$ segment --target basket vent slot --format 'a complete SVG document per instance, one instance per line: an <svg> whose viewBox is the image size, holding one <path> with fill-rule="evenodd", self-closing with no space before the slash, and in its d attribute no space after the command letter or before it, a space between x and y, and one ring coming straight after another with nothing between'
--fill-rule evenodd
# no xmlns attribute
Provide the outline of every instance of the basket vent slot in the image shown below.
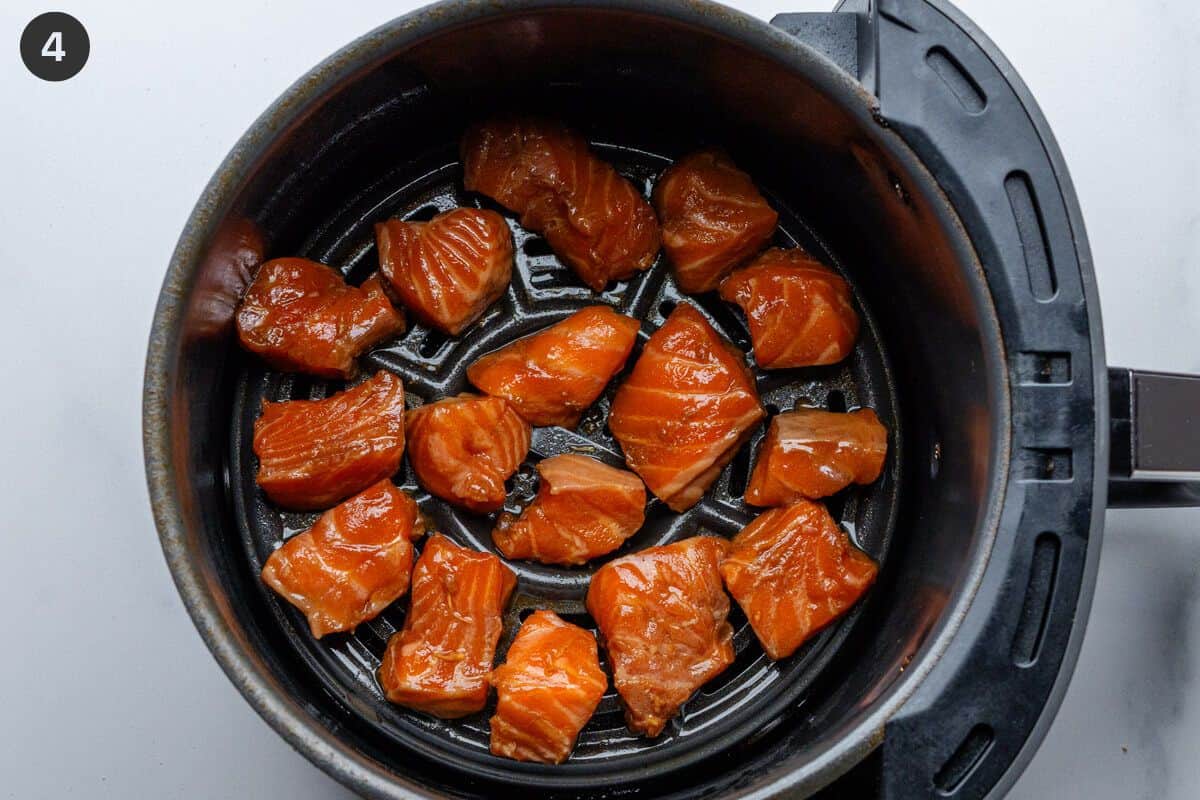
<svg viewBox="0 0 1200 800"><path fill-rule="evenodd" d="M748 484L751 471L751 454L752 444L748 442L737 451L732 461L728 490L730 495L736 498L744 495Z"/></svg>
<svg viewBox="0 0 1200 800"><path fill-rule="evenodd" d="M974 79L947 50L939 46L929 50L926 56L926 62L942 81L967 112L974 114L980 113L986 107L987 99L981 88Z"/></svg>
<svg viewBox="0 0 1200 800"><path fill-rule="evenodd" d="M427 358L431 358L437 355L444 345L449 341L447 336L443 333L435 329L428 329L419 347L419 354Z"/></svg>
<svg viewBox="0 0 1200 800"><path fill-rule="evenodd" d="M995 737L993 729L988 725L980 723L973 727L955 751L934 776L934 785L939 793L947 796L955 794L982 762L992 747Z"/></svg>
<svg viewBox="0 0 1200 800"><path fill-rule="evenodd" d="M522 250L527 257L534 258L542 258L552 256L553 252L547 240L538 236L530 236L522 245Z"/></svg>
<svg viewBox="0 0 1200 800"><path fill-rule="evenodd" d="M1039 535L1035 543L1026 590L1012 645L1012 659L1018 666L1027 667L1033 665L1038 658L1045 631L1056 580L1061 545L1057 534L1046 532Z"/></svg>
<svg viewBox="0 0 1200 800"><path fill-rule="evenodd" d="M1004 183L1018 232L1026 264L1031 290L1036 299L1042 302L1052 300L1057 291L1057 281L1042 215L1029 176L1021 171L1014 171L1007 176Z"/></svg>
<svg viewBox="0 0 1200 800"><path fill-rule="evenodd" d="M535 289L545 291L561 289L580 289L586 291L573 271L555 261L545 261L538 267L531 269L530 282Z"/></svg>

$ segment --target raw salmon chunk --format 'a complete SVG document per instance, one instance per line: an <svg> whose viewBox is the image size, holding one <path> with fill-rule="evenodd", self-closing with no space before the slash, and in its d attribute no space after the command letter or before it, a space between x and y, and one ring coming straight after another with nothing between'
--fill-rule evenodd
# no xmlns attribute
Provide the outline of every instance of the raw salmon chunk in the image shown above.
<svg viewBox="0 0 1200 800"><path fill-rule="evenodd" d="M480 358L468 368L468 377L475 386L488 394L506 398L527 421L536 426L561 426L574 429L584 411L597 399L613 376L622 369L634 345L639 328L637 321L617 313L607 306L593 306L581 310L560 322Z"/></svg>
<svg viewBox="0 0 1200 800"><path fill-rule="evenodd" d="M422 535L424 527L415 502L386 478L321 515L310 529L289 539L269 557L262 571L262 580L306 615L313 635L319 638L329 633L353 630L360 623L373 618L408 590L413 558L412 541Z"/></svg>
<svg viewBox="0 0 1200 800"><path fill-rule="evenodd" d="M652 265L660 246L660 230L652 208L636 187L592 153L585 139L558 123L535 119L497 119L469 128L462 143L465 189L481 193L520 215L521 225L544 236L552 249L592 290L601 291L611 281L627 278Z"/></svg>
<svg viewBox="0 0 1200 800"><path fill-rule="evenodd" d="M541 480L537 496L518 518L503 514L492 536L496 548L508 559L531 559L548 564L577 565L615 550L639 529L644 521L645 490L641 480L630 472L612 467L584 455L564 454L545 459L536 466Z"/></svg>
<svg viewBox="0 0 1200 800"><path fill-rule="evenodd" d="M662 546L649 548L608 563L593 575L587 597L587 608L600 629L612 668L614 683L625 707L627 724L633 732L656 737L694 691L723 671L734 660L733 631L726 618L731 604L721 584L719 567L729 544L723 539L701 536Z"/></svg>
<svg viewBox="0 0 1200 800"><path fill-rule="evenodd" d="M831 364L846 358L852 351L861 323L852 303L851 291L843 278L798 248L784 250L773 247L743 269L737 270L722 282L719 293L722 298L741 306L748 320L756 363L763 369L774 369Z"/></svg>
<svg viewBox="0 0 1200 800"><path fill-rule="evenodd" d="M376 237L381 269L400 300L422 323L457 336L503 294L511 278L513 263L513 249L511 233L503 218L496 212L471 208L457 208L437 215L428 222L410 222L394 219L376 225Z"/></svg>
<svg viewBox="0 0 1200 800"><path fill-rule="evenodd" d="M608 426L623 449L629 466L640 475L648 487L674 511L683 511L697 502L764 414L753 380L740 353L717 333L694 307L682 303L648 340L627 381L616 391Z"/></svg>
<svg viewBox="0 0 1200 800"><path fill-rule="evenodd" d="M491 677L498 699L495 715L491 719L490 749L493 754L523 761L560 764L570 755L579 734L594 712L607 688L607 676L600 667L596 641L592 633L562 620L552 611L538 610L525 620L508 651L505 663L496 669Z"/></svg>
<svg viewBox="0 0 1200 800"><path fill-rule="evenodd" d="M264 403L262 413L254 424L253 449L259 460L257 482L269 498L282 507L301 510L324 509L397 472L405 449L404 392L400 378L383 370L361 384L322 400L296 400Z"/></svg>
<svg viewBox="0 0 1200 800"><path fill-rule="evenodd" d="M759 192L748 175L737 168L726 154L718 150L708 149L693 153L679 160L662 175L653 192L654 205L662 225L663 248L672 266L678 286L686 293L699 293L714 290L731 269L765 248L774 234L779 217Z"/></svg>
<svg viewBox="0 0 1200 800"><path fill-rule="evenodd" d="M376 344L405 330L404 316L395 309L383 291L378 275L373 275L359 288L347 285L337 271L323 264L301 258L279 258L264 263L238 306L236 321L240 341L245 348L257 354L275 369L306 373L326 378L345 379L354 376L357 355Z"/></svg>
<svg viewBox="0 0 1200 800"><path fill-rule="evenodd" d="M852 483L869 484L880 476L886 456L888 433L872 409L860 409L844 414L809 408L801 408L774 416L748 483L745 498L748 503L761 506L786 505L803 498L819 498L831 495Z"/></svg>
<svg viewBox="0 0 1200 800"><path fill-rule="evenodd" d="M769 510L754 520L732 540L732 547L720 568L725 584L745 613L762 646L773 660L793 654L805 640L852 607L875 580L878 567L872 559L853 545L822 504L802 500L791 506Z"/></svg>
<svg viewBox="0 0 1200 800"><path fill-rule="evenodd" d="M502 615L517 581L514 575L495 555L460 547L439 534L429 539L413 571L410 609L402 630L393 635L387 645L377 677L389 701L442 718L456 718L482 710L487 700L494 654L503 629Z"/></svg>
<svg viewBox="0 0 1200 800"><path fill-rule="evenodd" d="M504 399L465 393L411 410L408 415L407 428L410 461L421 484L434 495L477 512L495 511L504 504L506 493L505 481L514 473L527 454L531 443L531 428Z"/></svg>

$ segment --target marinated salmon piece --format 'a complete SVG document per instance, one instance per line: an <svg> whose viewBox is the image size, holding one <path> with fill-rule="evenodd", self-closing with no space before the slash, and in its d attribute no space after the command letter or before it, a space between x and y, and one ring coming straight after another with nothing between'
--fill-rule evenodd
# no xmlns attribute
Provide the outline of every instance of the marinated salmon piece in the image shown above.
<svg viewBox="0 0 1200 800"><path fill-rule="evenodd" d="M353 630L358 624L373 618L408 590L413 558L412 542L423 534L424 526L415 502L386 478L322 514L310 529L291 538L270 555L262 571L262 580L306 615L313 635L319 638L329 633Z"/></svg>
<svg viewBox="0 0 1200 800"><path fill-rule="evenodd" d="M511 278L513 263L513 248L511 232L503 218L496 212L471 208L458 208L439 214L427 222L408 222L394 218L375 226L381 270L402 303L423 323L453 335L460 333L502 296Z"/></svg>
<svg viewBox="0 0 1200 800"><path fill-rule="evenodd" d="M468 379L486 394L506 398L531 425L575 428L584 412L600 395L612 377L623 368L636 340L640 323L603 305L581 309L564 320L482 357L468 368Z"/></svg>
<svg viewBox="0 0 1200 800"><path fill-rule="evenodd" d="M517 519L507 514L501 516L493 533L493 542L502 555L510 559L530 559L547 564L577 565L615 550L641 527L645 517L646 493L641 480L630 472L609 466L590 457L574 454L563 454L543 460L537 466L541 481L536 498Z"/></svg>
<svg viewBox="0 0 1200 800"><path fill-rule="evenodd" d="M234 214L225 218L208 237L207 250L196 272L196 280L191 290L194 299L190 302L188 327L190 334L200 339L212 339L226 336L231 326L236 327L237 310L244 295L263 264L266 245L263 232L256 222L244 216Z"/></svg>
<svg viewBox="0 0 1200 800"><path fill-rule="evenodd" d="M612 669L614 684L624 705L627 724L632 731L653 737L658 735L697 689L723 671L734 660L733 629L726 619L731 605L721 583L719 566L729 545L725 539L699 536L663 546L653 547L613 560L594 573L587 596L587 609L599 627Z"/></svg>
<svg viewBox="0 0 1200 800"><path fill-rule="evenodd" d="M507 492L505 482L516 470L527 454L531 443L531 428L503 398L485 397L464 393L409 411L407 423L410 462L421 484L434 495L473 511L484 513L496 510L503 506Z"/></svg>
<svg viewBox="0 0 1200 800"><path fill-rule="evenodd" d="M377 676L388 701L443 718L458 718L482 710L486 703L495 650L503 629L502 615L517 581L514 574L494 555L457 546L442 535L431 535L413 570L410 608L402 629L390 638Z"/></svg>
<svg viewBox="0 0 1200 800"><path fill-rule="evenodd" d="M683 511L696 503L764 415L753 379L740 352L718 334L692 305L682 303L648 340L627 381L616 391L608 425L623 449L628 465L642 477L648 487L674 511Z"/></svg>
<svg viewBox="0 0 1200 800"><path fill-rule="evenodd" d="M260 462L256 481L270 499L282 507L300 510L324 509L397 472L405 449L404 394L401 379L383 370L361 384L322 400L297 400L263 403L262 413L254 424L253 449Z"/></svg>
<svg viewBox="0 0 1200 800"><path fill-rule="evenodd" d="M863 484L871 483L879 477L886 459L888 433L872 409L860 409L844 414L809 408L801 408L774 416L744 494L747 503L762 506L787 505L803 498L815 499L831 495L852 483Z"/></svg>
<svg viewBox="0 0 1200 800"><path fill-rule="evenodd" d="M736 167L726 153L713 149L705 149L691 154L679 160L662 175L653 192L653 202L662 226L663 248L672 266L677 284L684 293L712 292L731 270L763 249L773 237L779 217L761 195L749 176Z"/></svg>
<svg viewBox="0 0 1200 800"><path fill-rule="evenodd" d="M874 561L853 545L822 504L804 500L789 506L773 509L760 515L732 540L732 547L720 568L726 586L744 612L769 658L778 659L792 655L807 639L851 608L874 582L878 569Z"/></svg>
<svg viewBox="0 0 1200 800"><path fill-rule="evenodd" d="M347 285L337 271L323 264L303 258L279 258L264 263L246 292L237 310L236 323L241 344L277 370L306 373L325 378L346 379L355 375L357 356L374 345L405 331L405 319L384 294L378 275L373 275L359 288Z"/></svg>
<svg viewBox="0 0 1200 800"><path fill-rule="evenodd" d="M571 754L579 734L594 712L607 688L607 677L599 663L596 640L591 632L564 621L552 611L538 610L525 620L508 651L505 663L494 670L492 677L498 699L495 715L491 719L490 749L493 754L518 760L555 764L563 762Z"/></svg>
<svg viewBox="0 0 1200 800"><path fill-rule="evenodd" d="M748 321L756 363L764 370L832 364L842 360L852 352L860 327L859 317L853 306L850 288L842 277L798 248L784 250L773 247L743 269L737 270L722 282L719 296L742 307Z"/></svg>
<svg viewBox="0 0 1200 800"><path fill-rule="evenodd" d="M660 228L648 200L610 165L594 155L584 138L556 122L529 118L523 119L498 119L470 127L461 143L465 188L485 195L518 214L523 227L543 235L552 249L593 290L602 291L609 282L628 278L652 265L660 246Z"/></svg>

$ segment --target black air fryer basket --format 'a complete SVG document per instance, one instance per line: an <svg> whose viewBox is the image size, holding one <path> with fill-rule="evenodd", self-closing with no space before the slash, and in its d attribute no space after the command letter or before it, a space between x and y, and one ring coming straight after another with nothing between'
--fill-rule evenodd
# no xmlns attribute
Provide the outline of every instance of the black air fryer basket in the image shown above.
<svg viewBox="0 0 1200 800"><path fill-rule="evenodd" d="M1041 741L1074 666L1092 593L1105 504L1191 504L1200 462L1200 426L1188 426L1200 393L1195 379L1105 368L1096 288L1082 221L1062 156L1029 92L997 49L961 14L941 0L848 0L829 14L782 14L769 25L709 2L664 0L470 2L451 0L390 23L346 47L292 87L242 138L205 191L180 239L159 302L147 361L145 412L146 469L165 554L190 613L224 670L260 713L304 755L350 787L374 797L503 797L521 791L554 798L806 796L907 798L979 797L1008 788ZM802 245L845 274L865 321L854 356L838 366L759 373L759 390L770 413L800 405L875 408L891 433L889 461L880 481L831 498L830 509L858 544L881 563L880 580L858 607L787 660L768 661L735 606L736 663L696 694L661 738L632 737L610 689L568 763L552 767L500 759L487 752L489 710L457 722L435 720L386 703L373 677L387 639L404 622L402 602L351 634L313 640L301 616L257 579L264 560L286 535L309 526L316 515L279 512L257 491L250 431L263 399L323 398L343 385L270 371L236 347L231 312L262 259L297 254L334 265L356 283L378 266L371 225L390 216L421 220L456 205L488 205L463 189L456 145L467 123L513 110L559 117L585 133L601 155L646 191L668 163L697 146L719 144L754 178L781 216L776 245ZM512 218L517 267L508 293L461 336L450 338L421 326L365 357L363 366L401 375L411 407L468 389L464 369L479 355L599 301L642 321L642 342L683 299L663 263L596 296ZM698 506L679 516L652 501L645 526L617 555L705 531L731 536L754 516L741 500L761 428ZM515 562L519 580L499 658L524 616L542 606L594 628L581 603L592 571ZM537 428L530 459L513 479L512 507L533 496L537 459L580 450L623 463L605 424L612 386L576 429ZM455 509L421 491L408 467L397 478L446 536L477 549L491 549L491 520ZM715 297L691 298L719 331L745 351L751 344L741 314Z"/></svg>

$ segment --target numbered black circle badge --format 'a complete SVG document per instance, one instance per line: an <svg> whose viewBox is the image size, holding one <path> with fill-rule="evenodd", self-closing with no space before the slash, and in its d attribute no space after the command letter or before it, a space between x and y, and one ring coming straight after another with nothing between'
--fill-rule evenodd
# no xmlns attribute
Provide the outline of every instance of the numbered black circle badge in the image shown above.
<svg viewBox="0 0 1200 800"><path fill-rule="evenodd" d="M47 81L64 81L76 75L87 62L90 50L90 40L84 26L71 15L60 12L48 12L35 17L25 28L20 41L21 57L27 68L37 77Z"/></svg>

